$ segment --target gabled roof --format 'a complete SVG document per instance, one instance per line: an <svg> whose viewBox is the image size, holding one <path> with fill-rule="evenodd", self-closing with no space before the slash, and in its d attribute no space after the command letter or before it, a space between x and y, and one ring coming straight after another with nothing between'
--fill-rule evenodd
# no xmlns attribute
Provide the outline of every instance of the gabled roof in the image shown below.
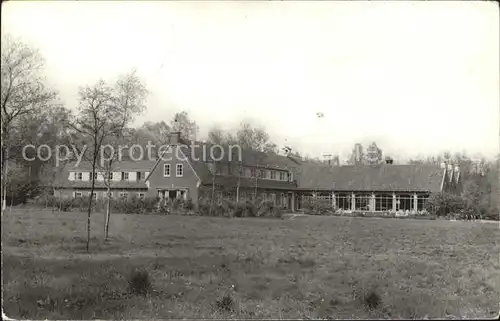
<svg viewBox="0 0 500 321"><path fill-rule="evenodd" d="M445 171L436 165L398 165L388 164L369 166L357 165L331 167L326 165L310 164L304 163L298 176L298 185L299 189L346 191L418 191L439 192L441 189L441 183Z"/></svg>
<svg viewBox="0 0 500 321"><path fill-rule="evenodd" d="M212 162L227 163L236 163L240 162L246 166L255 166L287 170L291 170L299 167L297 161L284 156L247 149L241 149L228 145L224 146L201 142L190 142L180 139L179 144L180 149L191 165L200 179L202 184L212 184L213 176L207 164ZM260 179L258 184L264 188L264 184L270 188L281 188L283 183L291 184L289 188L296 186L294 183L282 182L272 180ZM233 184L237 177L224 177L216 174L216 180L223 184ZM161 156L151 168L151 175L161 160ZM246 179L242 177L240 183Z"/></svg>

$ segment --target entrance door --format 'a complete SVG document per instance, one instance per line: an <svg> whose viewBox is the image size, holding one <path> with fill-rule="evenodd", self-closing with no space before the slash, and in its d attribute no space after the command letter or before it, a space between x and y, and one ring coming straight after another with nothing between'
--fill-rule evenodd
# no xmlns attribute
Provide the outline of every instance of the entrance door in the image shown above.
<svg viewBox="0 0 500 321"><path fill-rule="evenodd" d="M177 198L177 191L173 190L169 190L171 191L168 191L168 196L170 200L173 200Z"/></svg>

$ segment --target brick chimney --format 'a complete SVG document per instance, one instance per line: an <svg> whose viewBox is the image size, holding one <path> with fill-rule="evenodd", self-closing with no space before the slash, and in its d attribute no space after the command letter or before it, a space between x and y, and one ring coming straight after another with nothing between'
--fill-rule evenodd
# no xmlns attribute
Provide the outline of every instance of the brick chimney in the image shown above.
<svg viewBox="0 0 500 321"><path fill-rule="evenodd" d="M169 135L169 144L174 145L178 145L180 140L180 132L171 132Z"/></svg>
<svg viewBox="0 0 500 321"><path fill-rule="evenodd" d="M385 159L385 163L388 164L393 164L394 160L390 157L388 155Z"/></svg>

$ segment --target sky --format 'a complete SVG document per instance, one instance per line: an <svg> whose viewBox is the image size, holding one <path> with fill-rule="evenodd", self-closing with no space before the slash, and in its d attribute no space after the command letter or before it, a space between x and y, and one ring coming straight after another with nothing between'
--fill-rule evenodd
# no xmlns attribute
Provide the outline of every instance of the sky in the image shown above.
<svg viewBox="0 0 500 321"><path fill-rule="evenodd" d="M8 33L39 49L46 61L46 81L58 90L67 107L76 108L79 86L92 85L100 79L111 81L135 67L150 91L147 111L135 122L171 120L176 112L186 111L200 126L199 138L203 138L214 124L228 130L234 129L244 119L265 127L278 146L290 146L293 150L316 157L331 154L346 158L356 143L368 144L375 141L385 154L396 159L435 154L444 151L466 151L471 155L481 154L490 157L498 153L500 148L499 55L499 6L493 2L411 1L380 2L302 1L297 2L239 1L181 1L80 1L76 2L26 1L2 2L2 33ZM316 117L320 111L325 117Z"/></svg>

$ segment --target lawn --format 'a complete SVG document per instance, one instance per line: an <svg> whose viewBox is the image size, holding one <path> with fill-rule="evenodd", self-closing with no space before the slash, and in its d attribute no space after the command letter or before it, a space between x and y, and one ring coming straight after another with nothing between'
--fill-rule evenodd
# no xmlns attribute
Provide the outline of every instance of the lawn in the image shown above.
<svg viewBox="0 0 500 321"><path fill-rule="evenodd" d="M93 214L91 255L85 253L86 213L55 213L48 211L13 209L2 216L3 280L3 311L11 318L36 319L99 319L232 318L399 318L494 317L498 312L500 291L499 224L489 223L334 217L298 217L292 220L248 218L235 219L200 217L113 214L109 242L103 243L103 214ZM130 274L137 269L147 270L152 288L146 295L133 294L129 289Z"/></svg>

